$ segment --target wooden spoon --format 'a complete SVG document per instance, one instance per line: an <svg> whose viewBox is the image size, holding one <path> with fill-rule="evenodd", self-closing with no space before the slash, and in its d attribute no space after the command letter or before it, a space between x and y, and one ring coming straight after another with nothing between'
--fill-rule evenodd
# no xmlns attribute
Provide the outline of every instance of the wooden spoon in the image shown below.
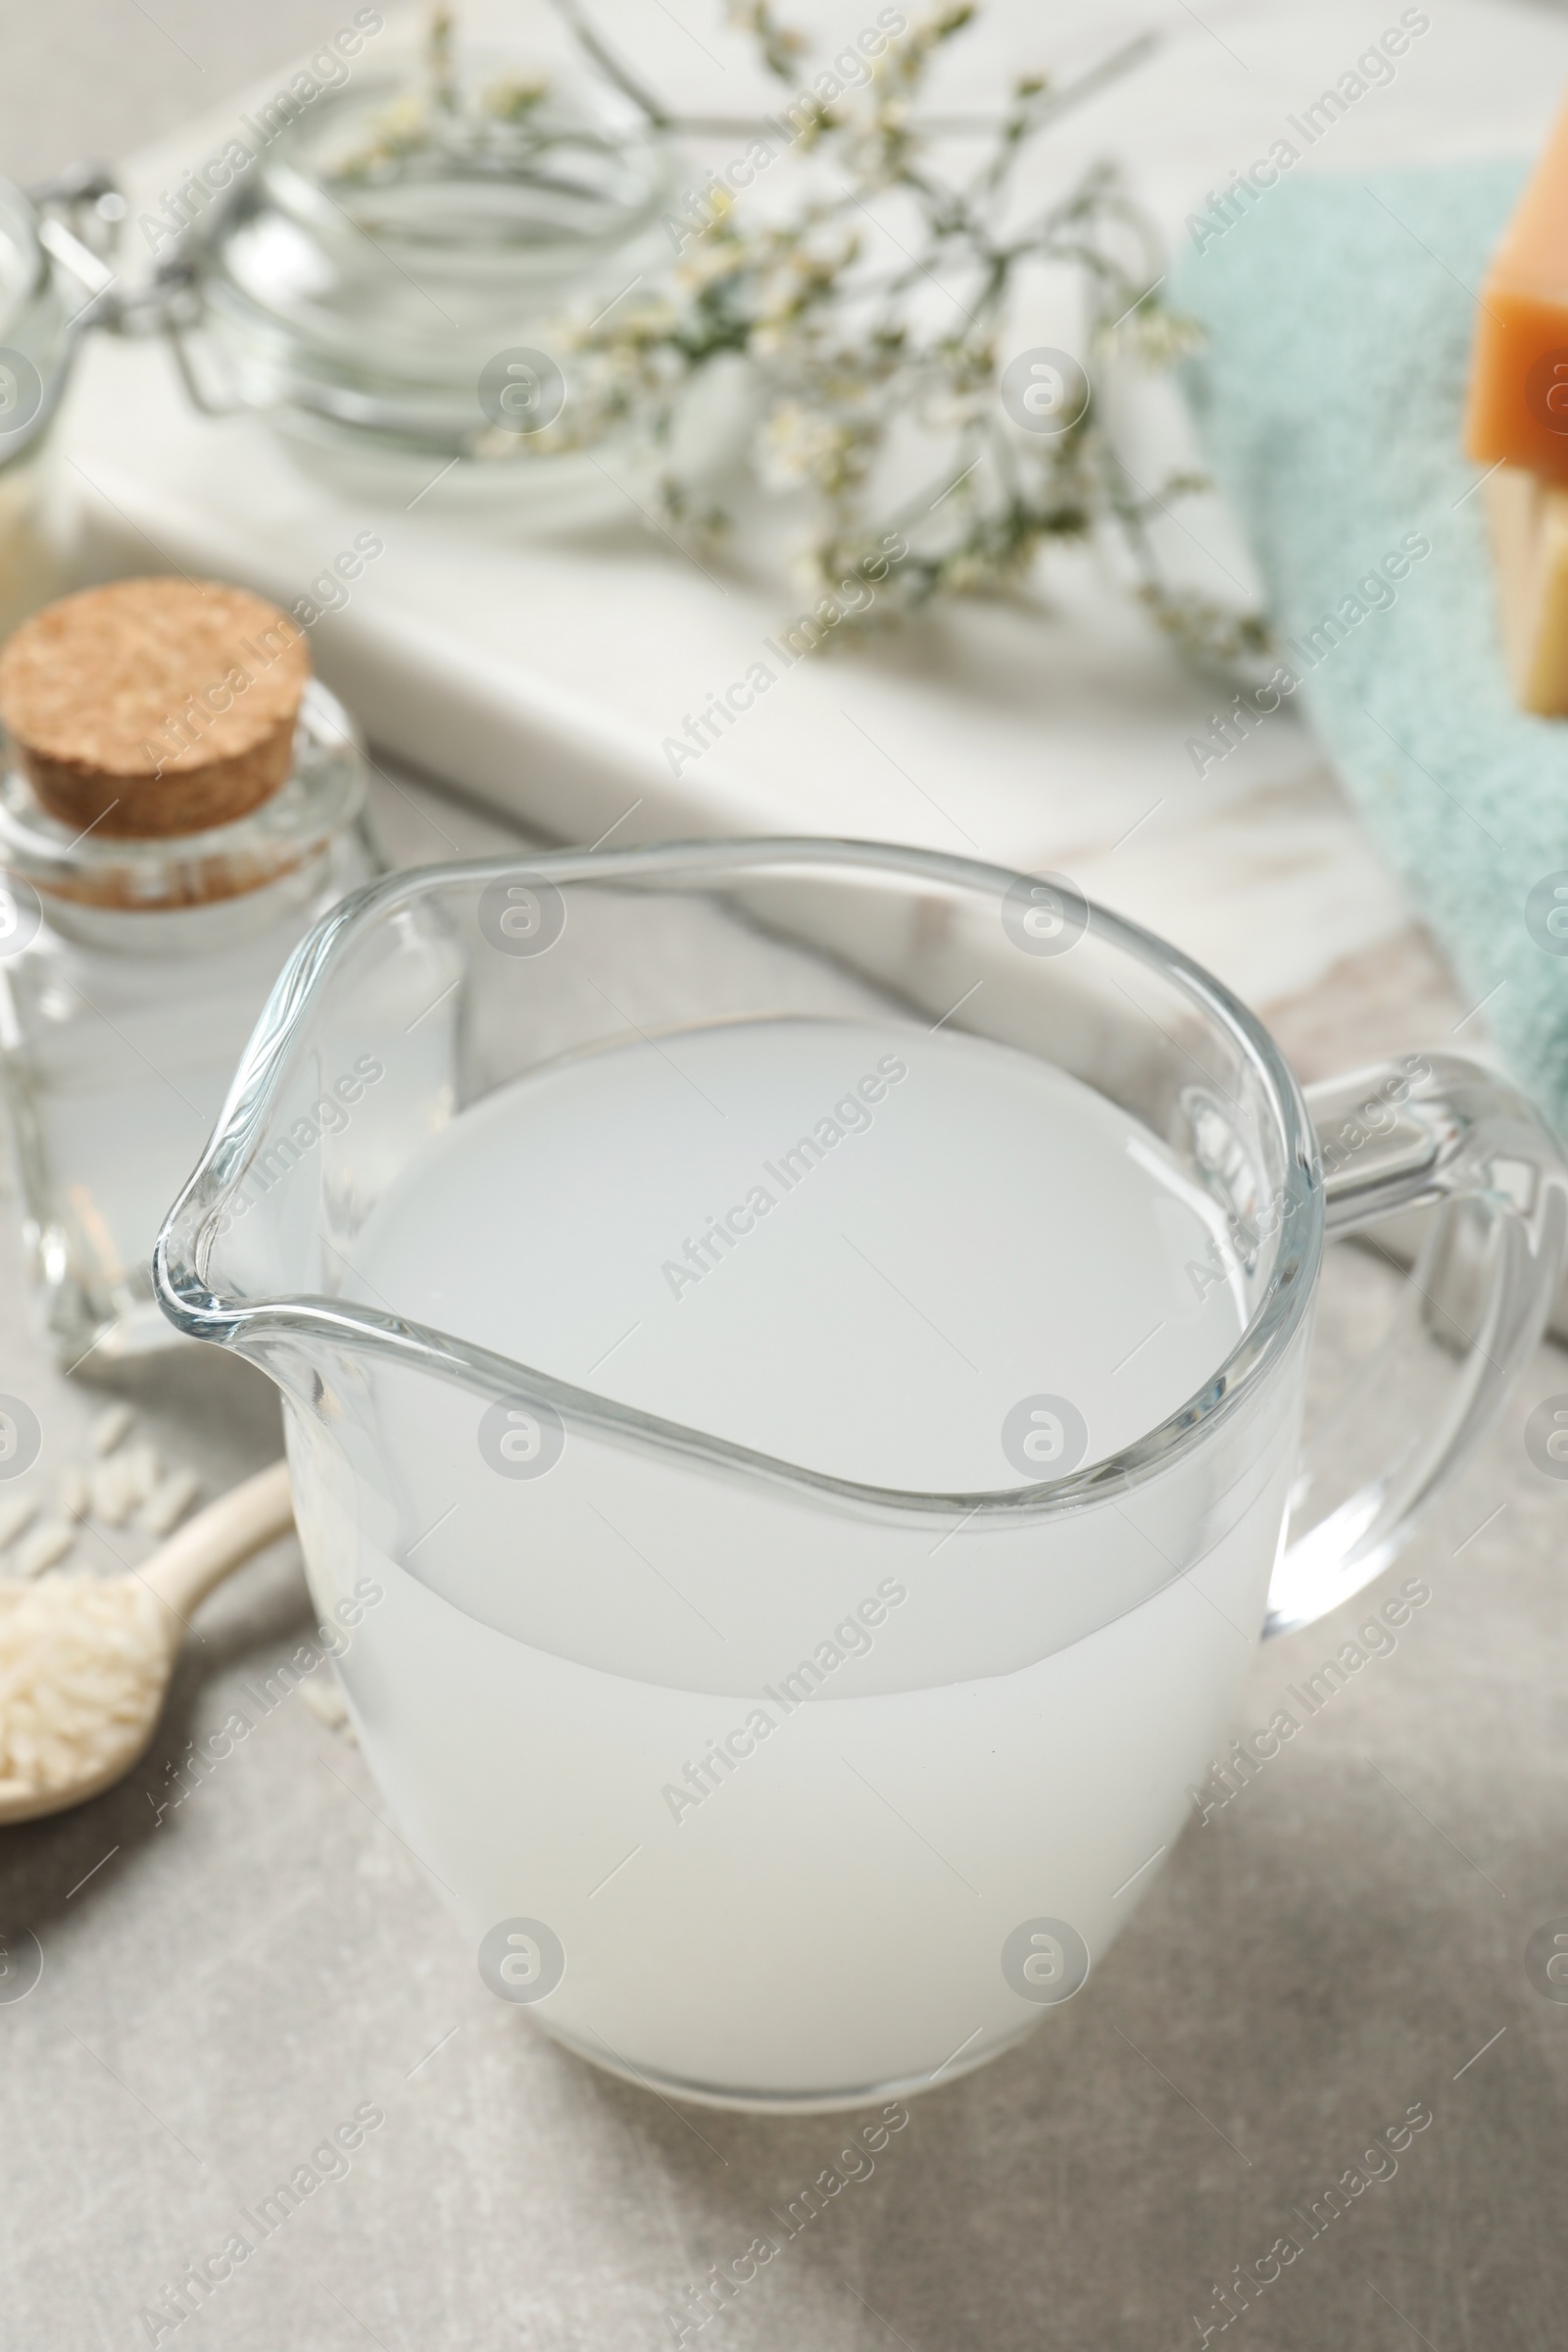
<svg viewBox="0 0 1568 2352"><path fill-rule="evenodd" d="M235 1568L289 1530L294 1518L286 1464L281 1460L222 1495L163 1544L140 1570L110 1578L48 1576L35 1583L0 1583L0 1824L21 1822L75 1806L121 1780L146 1750L161 1715L172 1668L192 1609Z"/></svg>

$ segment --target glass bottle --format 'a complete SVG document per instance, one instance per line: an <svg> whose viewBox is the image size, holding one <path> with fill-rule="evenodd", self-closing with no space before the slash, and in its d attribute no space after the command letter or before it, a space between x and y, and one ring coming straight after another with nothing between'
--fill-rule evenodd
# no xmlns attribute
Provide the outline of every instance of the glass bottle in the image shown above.
<svg viewBox="0 0 1568 2352"><path fill-rule="evenodd" d="M102 1361L170 1345L173 1332L153 1301L149 1262L159 1227L216 1122L246 1041L289 952L318 916L380 867L364 823L365 762L357 728L335 697L314 679L304 691L288 780L251 813L205 831L150 839L73 832L42 806L7 741L0 785L0 1079L38 1319L62 1362Z"/></svg>

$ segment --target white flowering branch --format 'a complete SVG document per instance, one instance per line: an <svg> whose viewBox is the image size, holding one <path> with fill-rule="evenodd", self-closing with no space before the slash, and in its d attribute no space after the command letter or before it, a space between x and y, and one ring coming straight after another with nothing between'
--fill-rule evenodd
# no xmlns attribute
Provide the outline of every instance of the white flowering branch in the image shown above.
<svg viewBox="0 0 1568 2352"><path fill-rule="evenodd" d="M906 19L886 8L870 36L803 82L806 40L764 0L727 0L731 21L750 34L769 74L792 93L776 115L739 123L677 115L616 57L576 0L555 0L585 54L661 133L728 130L751 141L727 176L741 183L787 151L803 184L782 212L754 219L716 172L666 220L674 255L667 277L644 297L564 330L574 359L571 398L558 422L507 453L538 456L629 433L652 454L663 521L694 536L722 532L729 517L703 500L672 459L677 423L695 384L721 361L746 360L761 405L755 467L763 483L806 498L812 518L802 561L812 586L830 595L853 575L882 582L876 612L906 611L944 596L1020 596L1048 546L1111 532L1128 556L1136 592L1162 627L1203 657L1236 662L1265 648L1265 625L1170 584L1156 559L1152 519L1203 482L1183 474L1143 489L1117 460L1092 377L1109 364L1164 369L1195 346L1198 330L1161 301L1163 265L1154 233L1111 163L1097 164L1034 216L1019 219L1018 167L1054 122L1147 54L1147 34L1064 87L1038 74L1018 78L997 117L919 115L916 106L934 63L978 11L964 0ZM1045 431L1004 385L1010 323L1027 274L1065 264L1081 281L1087 369ZM436 10L430 80L450 84L451 14ZM987 152L961 175L942 165L951 141L982 136Z"/></svg>

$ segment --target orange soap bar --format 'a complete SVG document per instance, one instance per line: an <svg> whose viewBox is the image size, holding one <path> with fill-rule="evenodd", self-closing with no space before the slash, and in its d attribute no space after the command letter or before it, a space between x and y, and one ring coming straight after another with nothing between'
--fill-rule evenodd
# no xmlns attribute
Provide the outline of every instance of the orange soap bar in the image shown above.
<svg viewBox="0 0 1568 2352"><path fill-rule="evenodd" d="M1466 426L1466 445L1471 458L1486 466L1503 462L1568 483L1568 110L1564 111L1510 220L1485 279L1477 320Z"/></svg>

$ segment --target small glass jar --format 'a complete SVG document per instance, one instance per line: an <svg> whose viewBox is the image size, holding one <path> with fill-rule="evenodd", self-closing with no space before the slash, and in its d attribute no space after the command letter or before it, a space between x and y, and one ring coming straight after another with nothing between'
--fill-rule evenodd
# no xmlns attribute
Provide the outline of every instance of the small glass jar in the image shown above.
<svg viewBox="0 0 1568 2352"><path fill-rule="evenodd" d="M206 411L259 410L296 451L368 488L424 492L444 469L442 497L473 490L487 503L502 485L555 514L620 502L600 465L549 429L571 395L558 365L562 314L611 307L670 254L661 219L672 206L678 170L672 146L616 88L579 76L538 78L506 55L477 51L433 88L428 62L412 58L364 71L285 124L248 118L242 143L254 152L220 197L181 190L189 217L159 270L163 311L190 396ZM487 401L485 385L499 362L497 396Z"/></svg>
<svg viewBox="0 0 1568 2352"><path fill-rule="evenodd" d="M153 839L75 834L44 809L7 742L0 797L0 1078L38 1318L61 1361L106 1360L168 1346L175 1335L152 1299L150 1258L159 1228L216 1123L242 1051L289 951L319 914L381 867L364 824L365 761L357 728L335 697L314 679L307 687L295 732L292 774L270 798L242 818L202 832Z"/></svg>

